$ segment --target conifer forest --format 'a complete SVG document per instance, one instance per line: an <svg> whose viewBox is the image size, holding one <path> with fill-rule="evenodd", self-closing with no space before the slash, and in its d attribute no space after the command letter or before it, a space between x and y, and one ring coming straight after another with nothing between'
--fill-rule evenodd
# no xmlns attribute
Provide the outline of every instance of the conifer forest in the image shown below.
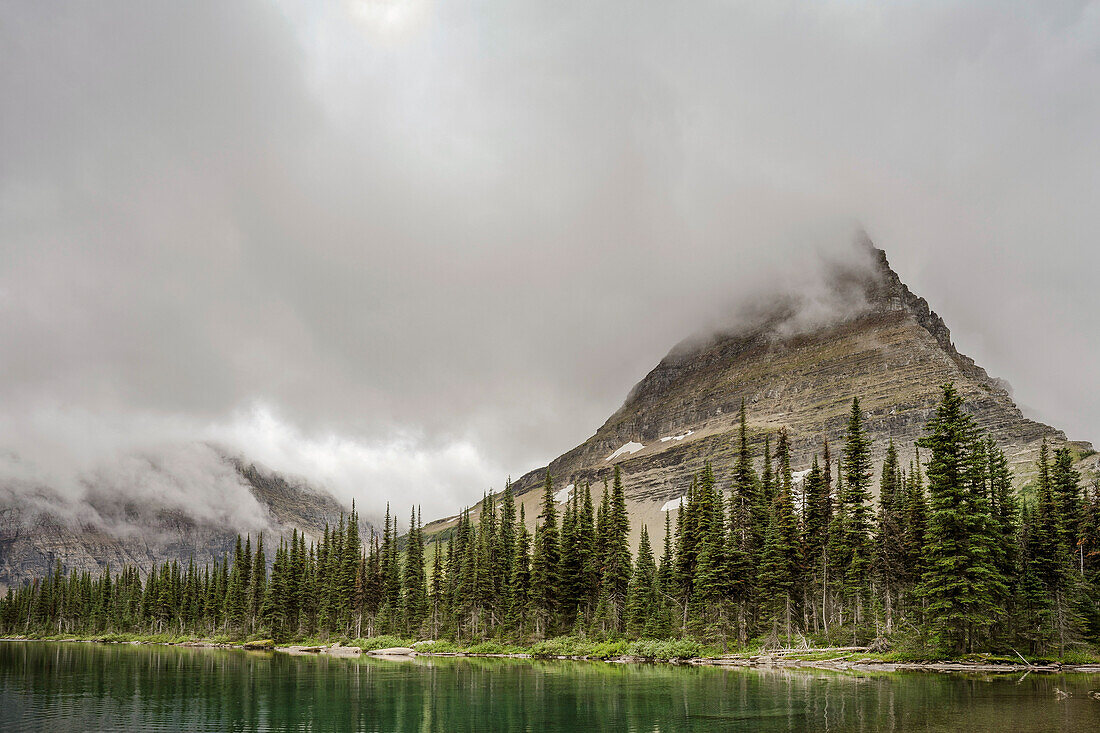
<svg viewBox="0 0 1100 733"><path fill-rule="evenodd" d="M0 603L0 633L122 633L214 635L255 639L354 638L391 634L405 638L528 642L563 635L597 639L690 638L727 648L859 643L882 649L924 649L957 656L980 651L1058 656L1100 641L1100 485L1082 483L1070 448L1042 449L1034 475L1017 493L1006 455L974 424L954 386L945 385L938 407L906 462L891 442L878 472L874 471L858 399L853 400L843 446L823 444L808 473L794 481L786 430L765 436L762 455L755 454L741 406L739 439L726 456L712 456L733 466L729 485L719 485L709 462L694 478L677 511L666 512L663 526L644 527L633 554L621 472L600 487L580 484L563 505L555 501L554 477L547 474L533 533L509 486L485 497L476 515L467 509L450 529L426 539L416 509L403 536L388 511L381 536L361 538L355 509L314 543L296 532L289 537L238 537L235 551L212 565L166 563L143 575L134 567L105 569L100 575L67 571L60 562L47 576L8 591Z"/></svg>

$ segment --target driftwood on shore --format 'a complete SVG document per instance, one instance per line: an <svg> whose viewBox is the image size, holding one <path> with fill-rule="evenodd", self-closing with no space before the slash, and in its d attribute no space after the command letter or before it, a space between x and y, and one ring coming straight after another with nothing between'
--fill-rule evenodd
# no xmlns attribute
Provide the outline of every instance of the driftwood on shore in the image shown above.
<svg viewBox="0 0 1100 733"><path fill-rule="evenodd" d="M375 656L388 657L392 656L411 657L418 654L415 650L409 647L391 647L389 648L367 650L365 653L371 656Z"/></svg>
<svg viewBox="0 0 1100 733"><path fill-rule="evenodd" d="M870 652L871 648L867 646L852 646L848 647L801 648L778 649L766 651L766 655L777 656L782 656L794 654L818 654L831 653L854 652Z"/></svg>
<svg viewBox="0 0 1100 733"><path fill-rule="evenodd" d="M276 647L275 651L293 655L327 654L331 656L350 657L359 657L363 652L361 648L353 646L342 646L339 644L334 644L330 646L311 646L297 645L281 647Z"/></svg>

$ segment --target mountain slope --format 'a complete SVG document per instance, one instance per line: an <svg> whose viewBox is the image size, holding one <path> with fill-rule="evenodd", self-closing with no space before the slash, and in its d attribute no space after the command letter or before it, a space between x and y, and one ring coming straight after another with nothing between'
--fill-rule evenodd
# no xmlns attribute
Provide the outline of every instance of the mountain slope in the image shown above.
<svg viewBox="0 0 1100 733"><path fill-rule="evenodd" d="M217 560L233 549L237 532L264 533L268 560L273 559L276 539L297 530L316 540L327 524L335 524L349 509L329 494L298 479L292 479L206 445L188 446L180 460L143 456L133 461L140 467L107 476L99 474L84 479L81 493L76 499L48 486L24 487L0 486L0 589L42 576L58 559L67 570L99 572L108 565L116 570L129 563L146 572L153 563L175 560L185 564L193 557L199 565ZM370 532L370 525L361 521L361 531Z"/></svg>
<svg viewBox="0 0 1100 733"><path fill-rule="evenodd" d="M864 241L855 262L833 268L827 279L828 309L789 296L770 306L729 333L679 344L630 393L623 405L587 441L552 461L548 467L558 489L590 481L594 488L610 478L615 464L621 467L635 540L643 522L658 534L664 521L663 506L684 494L694 472L711 459L720 485L727 486L740 404L744 400L758 457L764 436L786 426L792 442L792 469L806 469L826 438L832 446L840 446L852 397L859 396L878 462L892 439L906 460L937 402L941 384L954 382L978 423L1003 446L1021 482L1027 476L1043 439L1057 446L1068 442L1063 432L1025 417L1013 402L1007 387L954 347L947 326L923 299L913 294L890 267L884 252ZM547 466L527 473L513 485L530 518L535 518ZM443 520L427 527L428 531L444 529L450 522ZM1081 455L1092 451L1088 443L1078 443Z"/></svg>

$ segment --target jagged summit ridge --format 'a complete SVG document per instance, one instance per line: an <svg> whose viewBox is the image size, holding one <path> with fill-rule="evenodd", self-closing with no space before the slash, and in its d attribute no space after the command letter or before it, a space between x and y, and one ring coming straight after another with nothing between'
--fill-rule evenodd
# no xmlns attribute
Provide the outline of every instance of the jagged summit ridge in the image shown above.
<svg viewBox="0 0 1100 733"><path fill-rule="evenodd" d="M959 365L968 375L981 380L988 380L992 386L1009 394L1008 385L1004 380L993 378L971 358L959 352L951 339L950 330L942 318L931 309L926 299L912 292L890 265L885 251L874 246L869 239L864 239L865 244L872 252L878 267L878 274L884 286L886 302L891 309L907 311L924 328L932 335L943 349L954 358Z"/></svg>

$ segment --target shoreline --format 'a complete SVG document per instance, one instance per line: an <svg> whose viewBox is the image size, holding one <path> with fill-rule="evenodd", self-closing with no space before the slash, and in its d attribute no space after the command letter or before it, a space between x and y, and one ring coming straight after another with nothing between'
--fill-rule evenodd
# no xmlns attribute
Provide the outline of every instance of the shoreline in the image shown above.
<svg viewBox="0 0 1100 733"><path fill-rule="evenodd" d="M629 655L607 658L572 655L537 656L529 654L487 654L456 652L424 652L416 655L436 657L484 657L589 661L623 664L669 664L675 666L701 666L752 669L794 669L811 670L885 672L916 671L955 673L1014 673L1019 672L1100 674L1100 663L1082 664L1066 664L1058 663L1038 665L989 663L958 661L919 662L889 662L873 659L842 659L808 660L793 658L780 658L764 655L654 659Z"/></svg>
<svg viewBox="0 0 1100 733"><path fill-rule="evenodd" d="M792 654L775 655L766 653L665 659L626 655L603 657L587 655L476 652L458 651L429 651L377 649L365 650L358 646L326 645L291 645L277 646L270 642L222 642L209 640L165 641L141 639L121 641L91 638L45 639L5 637L0 642L84 643L242 650L304 656L354 657L371 656L382 659L406 660L418 657L526 659L601 662L611 664L664 664L678 666L761 669L817 670L839 672L914 672L1008 674L1019 673L1058 674L1065 673L1100 674L1100 662L1084 663L1065 663L1057 662L1038 664L963 661L959 660L924 661L889 661L867 657L855 658L850 654L828 659L804 659Z"/></svg>

